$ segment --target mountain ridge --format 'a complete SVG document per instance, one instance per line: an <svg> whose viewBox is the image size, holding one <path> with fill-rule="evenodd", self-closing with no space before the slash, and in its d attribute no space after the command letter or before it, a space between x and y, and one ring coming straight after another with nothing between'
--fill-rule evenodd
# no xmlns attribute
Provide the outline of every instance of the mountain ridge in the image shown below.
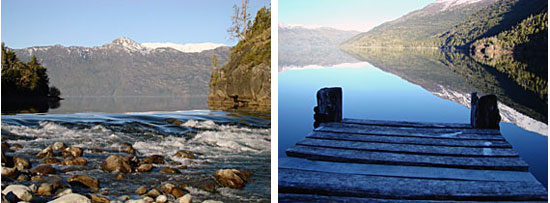
<svg viewBox="0 0 550 203"><path fill-rule="evenodd" d="M219 65L227 62L229 55L229 47L220 47L199 52L187 53L171 48L164 48L148 49L143 47L138 43L128 38L117 38L111 43L93 47L73 46L66 47L61 45L45 46L40 46L14 50L22 60L30 60L31 56L35 55L48 70L50 74L50 82L61 90L65 96L132 96L137 95L160 96L184 96L193 95L205 98L208 93L208 81L211 70L212 56L216 54Z"/></svg>

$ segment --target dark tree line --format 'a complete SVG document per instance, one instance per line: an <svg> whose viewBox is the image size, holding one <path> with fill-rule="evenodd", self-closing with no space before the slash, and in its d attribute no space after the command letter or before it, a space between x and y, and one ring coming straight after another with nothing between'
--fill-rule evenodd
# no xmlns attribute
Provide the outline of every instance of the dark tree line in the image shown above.
<svg viewBox="0 0 550 203"><path fill-rule="evenodd" d="M47 74L47 69L39 63L36 57L33 55L31 60L27 62L20 61L13 50L8 49L3 42L1 46L2 52L1 80L2 88L1 94L5 97L15 96L22 97L28 96L49 97L53 97L58 98L61 94L58 88L49 85L49 78Z"/></svg>

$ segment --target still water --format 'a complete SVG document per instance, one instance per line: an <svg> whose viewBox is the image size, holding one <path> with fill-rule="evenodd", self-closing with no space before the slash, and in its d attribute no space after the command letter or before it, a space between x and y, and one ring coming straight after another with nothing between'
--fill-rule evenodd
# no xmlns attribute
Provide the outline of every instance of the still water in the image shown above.
<svg viewBox="0 0 550 203"><path fill-rule="evenodd" d="M436 50L393 50L360 49L356 50L332 50L332 52L345 53L349 55L347 59L340 58L331 64L325 60L319 66L314 59L303 58L299 59L279 58L284 61L299 61L301 64L284 63L279 68L279 91L278 95L279 121L279 157L285 157L285 151L313 130L313 108L316 104L316 92L323 87L343 87L343 117L388 120L468 123L470 116L469 104L471 92L477 91L481 94L496 94L499 98L499 106L503 120L500 125L502 134L529 165L529 169L540 182L547 186L547 122L547 96L536 91L537 87L523 87L514 82L514 78L506 75L490 67L481 64L463 54L441 53ZM308 54L301 53L288 55L304 56Z"/></svg>
<svg viewBox="0 0 550 203"><path fill-rule="evenodd" d="M97 192L113 200L122 195L130 195L130 199L139 199L135 192L138 187L144 186L150 189L167 183L171 183L188 191L194 199L203 200L211 199L226 202L240 202L244 201L267 202L270 198L270 115L265 113L210 111L204 98L152 97L66 97L58 106L42 113L2 115L2 141L12 145L19 144L23 147L7 152L7 156L16 156L29 159L34 167L44 161L34 156L40 151L55 142L62 142L69 146L81 147L84 151L83 156L88 162L83 166L67 166L60 164L52 164L58 171L57 175L66 180L71 175L87 175L98 179L101 187ZM139 159L153 155L162 155L166 162L162 164L155 164L152 172L126 174L127 179L117 180L115 173L108 173L101 170L99 165L111 154L130 155L121 151L124 143L128 143L134 148ZM233 189L219 186L213 178L215 171L225 168L233 168L252 172L253 182L249 183L242 189ZM33 181L2 179L2 184L17 184L32 185ZM187 150L197 155L194 159L175 156L178 150ZM176 168L180 174L164 174L159 172L163 168ZM90 191L77 191L73 186L73 191L85 194Z"/></svg>

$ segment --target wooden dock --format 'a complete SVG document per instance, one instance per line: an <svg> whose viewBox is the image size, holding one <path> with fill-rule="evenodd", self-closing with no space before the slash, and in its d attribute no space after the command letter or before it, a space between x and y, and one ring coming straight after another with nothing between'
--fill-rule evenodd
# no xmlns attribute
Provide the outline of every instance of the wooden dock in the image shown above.
<svg viewBox="0 0 550 203"><path fill-rule="evenodd" d="M280 158L278 168L279 186L279 202L340 202L344 201L359 202L473 202L477 201L504 202L547 202L547 190L528 171L528 165L524 162L500 133L499 129L489 128L474 128L472 123L483 125L475 119L485 119L487 113L472 113L472 120L470 124L408 122L355 119L343 119L323 110L327 98L318 94L318 106L315 110L317 114L326 114L316 116L316 128L308 136L286 151L288 158ZM336 93L336 103L328 101L328 109L341 115L341 101ZM473 110L480 108L475 103Z"/></svg>

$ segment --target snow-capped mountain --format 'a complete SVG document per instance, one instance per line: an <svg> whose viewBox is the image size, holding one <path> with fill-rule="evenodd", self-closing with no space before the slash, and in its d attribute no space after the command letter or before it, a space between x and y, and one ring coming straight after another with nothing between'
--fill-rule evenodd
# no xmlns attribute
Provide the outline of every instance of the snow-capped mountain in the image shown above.
<svg viewBox="0 0 550 203"><path fill-rule="evenodd" d="M162 96L176 96L201 95L205 97L208 93L208 83L212 69L212 56L217 55L218 64L222 65L228 61L229 53L229 46L188 46L184 51L170 46L163 46L153 47L141 44L125 37L120 37L105 45L92 47L74 46L67 47L60 45L33 47L15 50L18 57L26 62L34 55L47 68L51 84L59 88L64 96L124 96L139 95Z"/></svg>
<svg viewBox="0 0 550 203"><path fill-rule="evenodd" d="M224 44L213 43L209 42L201 43L196 43L180 44L167 42L161 43L149 42L151 43L141 43L141 46L149 49L166 48L172 48L178 50L182 52L190 53L197 52L214 49L219 47L228 46Z"/></svg>

